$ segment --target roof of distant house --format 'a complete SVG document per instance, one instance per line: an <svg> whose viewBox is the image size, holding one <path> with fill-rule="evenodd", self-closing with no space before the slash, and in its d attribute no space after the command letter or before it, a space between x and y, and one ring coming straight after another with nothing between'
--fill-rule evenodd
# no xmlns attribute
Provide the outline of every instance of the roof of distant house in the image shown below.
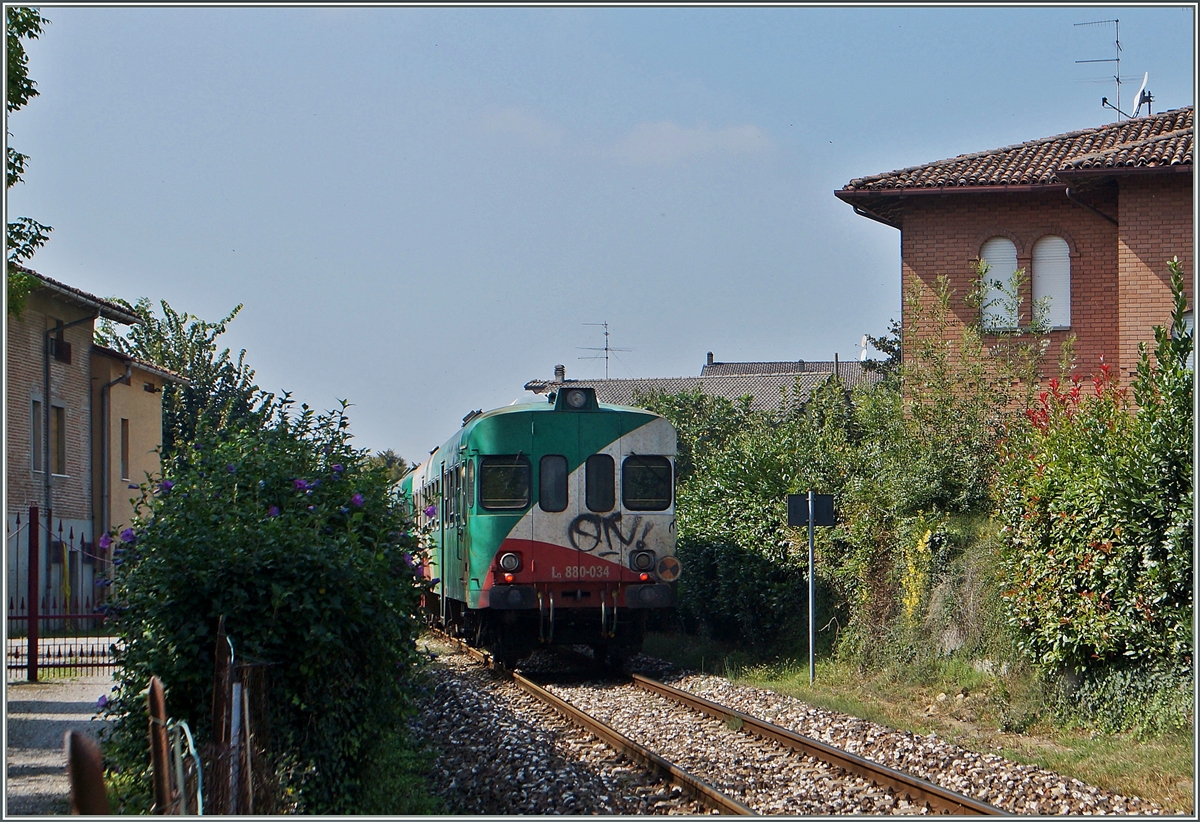
<svg viewBox="0 0 1200 822"><path fill-rule="evenodd" d="M889 223L898 216L896 199L904 196L1002 190L1013 191L1033 190L1051 186L1062 187L1079 176L1112 176L1136 173L1193 173L1193 106L1151 115L942 160L885 173L853 179L834 195Z"/></svg>
<svg viewBox="0 0 1200 822"><path fill-rule="evenodd" d="M99 344L92 344L92 351L116 359L174 383L186 385L190 385L190 380L168 369L163 368L150 362Z"/></svg>
<svg viewBox="0 0 1200 822"><path fill-rule="evenodd" d="M32 276L41 282L43 287L68 303L98 311L99 316L112 321L128 325L139 324L143 321L139 316L119 305L53 279L33 270L15 263L8 262L10 268Z"/></svg>
<svg viewBox="0 0 1200 822"><path fill-rule="evenodd" d="M735 376L773 374L798 374L810 372L820 372L829 373L834 370L834 361L809 361L799 360L795 361L710 362L702 366L701 376ZM839 363L839 371L845 376L854 374L861 368L856 362Z"/></svg>
<svg viewBox="0 0 1200 822"><path fill-rule="evenodd" d="M636 406L640 398L656 394L668 395L698 391L703 394L735 400L747 395L753 397L750 408L758 410L776 410L785 402L789 405L806 402L814 389L832 376L834 362L783 361L779 362L714 363L705 365L700 377L684 377L578 380L534 380L526 383L525 389L540 394L556 391L565 384L595 388L598 401L612 404ZM844 387L849 391L859 385L876 383L882 378L878 373L865 370L859 362L838 363L838 372Z"/></svg>

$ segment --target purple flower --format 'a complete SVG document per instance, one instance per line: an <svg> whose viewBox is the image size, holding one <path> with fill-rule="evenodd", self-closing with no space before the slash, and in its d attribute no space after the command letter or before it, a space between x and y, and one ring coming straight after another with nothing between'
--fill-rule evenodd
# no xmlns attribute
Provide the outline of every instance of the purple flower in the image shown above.
<svg viewBox="0 0 1200 822"><path fill-rule="evenodd" d="M226 468L228 472L233 473L236 471L236 466L233 464L227 464Z"/></svg>
<svg viewBox="0 0 1200 822"><path fill-rule="evenodd" d="M136 541L136 534L132 528L126 528L121 532L120 536L123 542L132 543Z"/></svg>
<svg viewBox="0 0 1200 822"><path fill-rule="evenodd" d="M414 564L412 556L408 552L404 552L401 556L402 559L409 568L412 568Z"/></svg>
<svg viewBox="0 0 1200 822"><path fill-rule="evenodd" d="M362 493L355 493L351 498L351 502L354 506L359 507L363 506L364 500Z"/></svg>
<svg viewBox="0 0 1200 822"><path fill-rule="evenodd" d="M112 545L112 538L107 532L100 535L97 543L99 548L106 550Z"/></svg>
<svg viewBox="0 0 1200 822"><path fill-rule="evenodd" d="M341 464L336 464L332 466L332 472L339 474L344 471L344 466Z"/></svg>
<svg viewBox="0 0 1200 822"><path fill-rule="evenodd" d="M97 701L97 709L103 709L108 704L108 700L106 695L101 695Z"/></svg>
<svg viewBox="0 0 1200 822"><path fill-rule="evenodd" d="M432 504L424 509L424 515L428 518L434 517L437 513L437 506Z"/></svg>
<svg viewBox="0 0 1200 822"><path fill-rule="evenodd" d="M137 484L131 483L129 484L128 484L127 488L131 490L136 490L140 487Z"/></svg>
<svg viewBox="0 0 1200 822"><path fill-rule="evenodd" d="M169 479L167 480L163 480L160 484L160 491L163 493L167 493L174 487L175 483Z"/></svg>
<svg viewBox="0 0 1200 822"><path fill-rule="evenodd" d="M271 505L268 510L268 517L274 518L280 515L280 510L277 506Z"/></svg>
<svg viewBox="0 0 1200 822"><path fill-rule="evenodd" d="M294 489L302 491L309 489L309 484L306 480L302 479L296 479L293 481Z"/></svg>

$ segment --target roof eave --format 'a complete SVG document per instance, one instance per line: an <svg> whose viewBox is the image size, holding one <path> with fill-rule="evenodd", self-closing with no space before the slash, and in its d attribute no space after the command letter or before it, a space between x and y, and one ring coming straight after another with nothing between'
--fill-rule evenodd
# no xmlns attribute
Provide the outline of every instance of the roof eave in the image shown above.
<svg viewBox="0 0 1200 822"><path fill-rule="evenodd" d="M1057 176L1070 181L1085 179L1091 180L1112 177L1131 177L1172 174L1194 174L1194 167L1192 163L1180 164L1145 166L1103 167L1095 167L1076 169L1061 169L1056 172Z"/></svg>
<svg viewBox="0 0 1200 822"><path fill-rule="evenodd" d="M33 270L15 263L9 262L8 267L29 275L37 279L40 285L68 303L97 311L100 317L126 325L139 325L143 321L138 315L131 313L112 303L92 296L86 293L57 282Z"/></svg>

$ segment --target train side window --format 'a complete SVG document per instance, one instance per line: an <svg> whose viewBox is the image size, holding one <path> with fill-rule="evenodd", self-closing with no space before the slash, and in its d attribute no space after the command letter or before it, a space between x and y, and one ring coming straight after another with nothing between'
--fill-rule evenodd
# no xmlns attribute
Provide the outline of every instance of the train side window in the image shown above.
<svg viewBox="0 0 1200 822"><path fill-rule="evenodd" d="M615 503L615 464L612 456L605 454L594 454L587 459L585 472L586 480L585 496L587 508L594 512L603 512L611 510Z"/></svg>
<svg viewBox="0 0 1200 822"><path fill-rule="evenodd" d="M475 505L475 462L472 460L467 463L466 475L467 489L467 508L469 512Z"/></svg>
<svg viewBox="0 0 1200 822"><path fill-rule="evenodd" d="M539 475L539 504L542 510L549 512L560 512L566 509L568 502L568 464L565 456L557 455L546 455L540 460Z"/></svg>
<svg viewBox="0 0 1200 822"><path fill-rule="evenodd" d="M672 473L670 460L666 457L634 455L625 459L622 471L622 494L624 506L629 510L650 511L663 511L670 507L672 495Z"/></svg>
<svg viewBox="0 0 1200 822"><path fill-rule="evenodd" d="M483 457L479 468L480 484L479 494L482 507L488 510L513 510L526 508L530 501L531 469L529 460L524 455Z"/></svg>

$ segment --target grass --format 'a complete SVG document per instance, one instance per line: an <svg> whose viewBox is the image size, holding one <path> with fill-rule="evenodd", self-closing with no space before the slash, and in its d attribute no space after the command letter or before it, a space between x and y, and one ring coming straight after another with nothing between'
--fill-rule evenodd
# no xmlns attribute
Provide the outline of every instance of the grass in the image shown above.
<svg viewBox="0 0 1200 822"><path fill-rule="evenodd" d="M878 671L863 671L844 663L818 659L814 684L810 686L807 658L760 660L743 649L729 649L711 641L676 635L649 634L644 651L679 665L791 696L809 704L919 734L937 733L939 737L977 752L996 753L1021 763L1040 766L1126 796L1136 795L1159 804L1169 812L1193 815L1194 737L1190 732L1139 740L1134 734L1106 734L1058 728L1045 718L1049 714L1032 674L1023 671L995 677L959 660L939 660Z"/></svg>

